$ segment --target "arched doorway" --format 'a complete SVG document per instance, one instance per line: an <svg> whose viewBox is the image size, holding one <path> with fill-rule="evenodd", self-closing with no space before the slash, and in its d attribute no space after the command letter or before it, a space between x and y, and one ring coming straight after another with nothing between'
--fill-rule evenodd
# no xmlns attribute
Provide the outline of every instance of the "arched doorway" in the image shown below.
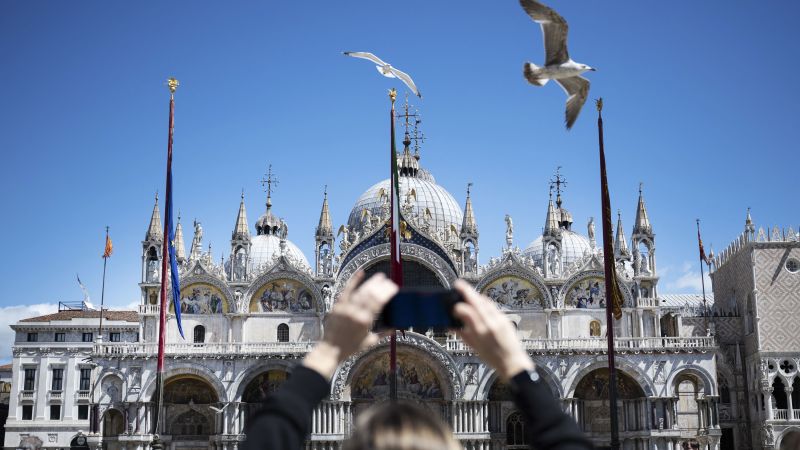
<svg viewBox="0 0 800 450"><path fill-rule="evenodd" d="M403 274L403 286L411 288L444 288L443 284L432 270L417 261L402 260ZM375 263L364 270L366 279L377 272L382 272L388 276L389 272L389 260L383 260Z"/></svg>
<svg viewBox="0 0 800 450"><path fill-rule="evenodd" d="M494 439L505 442L510 446L514 442L521 447L508 447L509 449L516 448L522 448L527 449L527 441L524 432L524 424L518 425L517 420L514 415L518 413L514 404L514 400L510 385L498 379L493 382L486 398L489 402L488 416L488 424L490 433L492 433ZM546 375L537 366L537 372L543 380L547 380ZM552 386L544 382L544 384L552 394Z"/></svg>
<svg viewBox="0 0 800 450"><path fill-rule="evenodd" d="M592 371L585 375L576 386L574 395L578 417L579 426L587 433L601 439L610 439L610 423L609 388L610 384L608 368L601 368ZM648 424L641 418L650 416L641 408L646 408L646 399L643 389L633 378L622 371L617 370L617 392L618 428L620 432L650 429Z"/></svg>
<svg viewBox="0 0 800 450"><path fill-rule="evenodd" d="M785 431L781 439L779 450L795 450L800 449L800 429L795 428Z"/></svg>
<svg viewBox="0 0 800 450"><path fill-rule="evenodd" d="M102 415L102 426L103 448L107 450L115 450L121 447L117 441L118 436L124 433L124 418L120 411L115 409L109 409Z"/></svg>
<svg viewBox="0 0 800 450"><path fill-rule="evenodd" d="M266 398L275 391L288 379L289 375L285 370L279 369L272 369L264 372L258 375L247 384L242 396L242 401L246 403L244 406L247 419L251 417L261 409Z"/></svg>
<svg viewBox="0 0 800 450"><path fill-rule="evenodd" d="M452 395L450 386L442 368L428 355L414 348L398 346L397 353L397 395L399 399L416 403L426 407L439 416L446 422L450 422L448 411L448 401ZM389 368L389 349L383 348L362 358L353 369L349 384L349 388L354 418L374 403L385 401L389 398L390 373Z"/></svg>
<svg viewBox="0 0 800 450"><path fill-rule="evenodd" d="M702 381L692 374L680 374L675 381L675 389L678 399L676 415L676 422L683 435L688 436L697 436L700 431L701 425L700 420L701 406L698 400L703 390L703 386Z"/></svg>
<svg viewBox="0 0 800 450"><path fill-rule="evenodd" d="M216 405L219 401L218 394L208 381L196 376L178 376L167 380L164 387L165 423L165 434L171 436L173 442L181 442L182 448L208 448L209 436L216 434L217 424L217 418L210 406Z"/></svg>

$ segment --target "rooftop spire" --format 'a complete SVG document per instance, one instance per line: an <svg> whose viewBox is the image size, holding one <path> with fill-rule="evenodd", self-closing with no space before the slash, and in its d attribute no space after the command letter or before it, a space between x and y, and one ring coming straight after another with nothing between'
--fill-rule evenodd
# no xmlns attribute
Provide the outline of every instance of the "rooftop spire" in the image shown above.
<svg viewBox="0 0 800 450"><path fill-rule="evenodd" d="M163 232L158 202L158 193L156 193L155 198L155 202L145 240L161 240L163 237Z"/></svg>
<svg viewBox="0 0 800 450"><path fill-rule="evenodd" d="M327 185L325 185L323 202L319 222L316 231L316 235L319 237L326 236L330 236L333 234L332 227L332 222L330 217L327 193Z"/></svg>
<svg viewBox="0 0 800 450"><path fill-rule="evenodd" d="M242 189L240 204L234 230L232 234L232 240L242 239L243 240L247 240L250 238L249 227L247 219L245 204L244 199L244 192Z"/></svg>
<svg viewBox="0 0 800 450"><path fill-rule="evenodd" d="M185 247L184 242L180 210L178 213L176 228L175 233L175 242L174 240L175 254L176 258L179 263L183 263L186 259Z"/></svg>
<svg viewBox="0 0 800 450"><path fill-rule="evenodd" d="M750 209L752 208L748 207L747 210L746 220L745 227L745 232L752 234L756 233L755 232L755 227L751 217Z"/></svg>
<svg viewBox="0 0 800 450"><path fill-rule="evenodd" d="M557 195L556 206L560 209L562 205L562 197L561 199L562 186L566 186L567 183L565 179L560 173L561 166L558 166L554 178L550 180L551 188L555 187Z"/></svg>
<svg viewBox="0 0 800 450"><path fill-rule="evenodd" d="M631 256L625 238L623 226L621 218L621 213L622 212L618 211L618 217L614 249L615 253L615 257L618 259L625 259Z"/></svg>
<svg viewBox="0 0 800 450"><path fill-rule="evenodd" d="M267 211L268 213L272 205L271 198L271 193L273 185L278 186L278 181L272 172L272 167L271 163L268 167L268 173L266 174L266 178L262 178L261 183L267 193L267 198L266 203Z"/></svg>
<svg viewBox="0 0 800 450"><path fill-rule="evenodd" d="M461 231L462 235L472 234L473 235L477 235L478 231L473 209L471 201L471 186L474 184L470 181L467 185L467 190L466 201L462 226Z"/></svg>
<svg viewBox="0 0 800 450"><path fill-rule="evenodd" d="M640 182L639 189L639 196L636 217L635 224L633 230L634 234L652 234L652 227L649 220L643 197L643 183Z"/></svg>
<svg viewBox="0 0 800 450"><path fill-rule="evenodd" d="M551 187L549 197L549 201L547 213L546 221L543 234L546 236L554 236L560 234L560 231L558 219L558 215L555 209L552 198L552 185Z"/></svg>
<svg viewBox="0 0 800 450"><path fill-rule="evenodd" d="M413 156L411 153L410 146L412 142L409 129L411 125L410 118L417 118L417 113L411 114L409 111L410 106L408 100L408 95L406 95L406 99L404 107L404 112L397 117L399 118L403 118L405 131L403 141L404 149L398 165L398 169L401 175L408 176L416 176L419 169L418 157Z"/></svg>

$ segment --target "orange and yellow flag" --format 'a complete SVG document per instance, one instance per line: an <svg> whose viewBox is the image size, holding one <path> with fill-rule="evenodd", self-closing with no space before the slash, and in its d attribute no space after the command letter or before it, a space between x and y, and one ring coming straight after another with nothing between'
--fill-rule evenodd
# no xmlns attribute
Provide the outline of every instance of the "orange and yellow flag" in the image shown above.
<svg viewBox="0 0 800 450"><path fill-rule="evenodd" d="M111 240L108 234L106 236L105 248L102 257L104 258L108 258L112 255L113 251L113 245Z"/></svg>

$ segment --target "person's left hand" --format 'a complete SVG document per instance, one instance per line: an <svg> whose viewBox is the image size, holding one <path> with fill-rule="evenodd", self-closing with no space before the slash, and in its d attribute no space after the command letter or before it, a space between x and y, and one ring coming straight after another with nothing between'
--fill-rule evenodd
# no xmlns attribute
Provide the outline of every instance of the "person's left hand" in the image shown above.
<svg viewBox="0 0 800 450"><path fill-rule="evenodd" d="M342 293L325 319L324 337L305 358L302 364L316 371L330 381L338 365L355 352L377 343L378 336L370 332L374 319L384 306L398 291L398 287L382 273L375 274L358 287L364 276L363 272L358 272L349 280Z"/></svg>

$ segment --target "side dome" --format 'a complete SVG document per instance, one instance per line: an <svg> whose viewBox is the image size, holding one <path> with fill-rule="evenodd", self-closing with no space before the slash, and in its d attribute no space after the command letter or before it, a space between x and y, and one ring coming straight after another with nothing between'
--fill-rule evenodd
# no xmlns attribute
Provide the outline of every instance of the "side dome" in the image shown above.
<svg viewBox="0 0 800 450"><path fill-rule="evenodd" d="M400 196L398 200L401 206L409 200L413 206L412 212L420 218L426 217L426 211L430 212L429 220L431 228L439 230L447 230L452 224L459 230L463 220L463 213L459 205L451 194L441 186L426 172L421 170L417 176L400 176L399 180ZM381 218L389 215L388 198L390 180L386 179L371 187L360 196L352 209L348 219L348 228L352 231L361 232L364 227L365 216ZM415 192L416 200L407 197L412 190Z"/></svg>
<svg viewBox="0 0 800 450"><path fill-rule="evenodd" d="M255 269L264 265L271 265L281 253L281 239L277 236L273 234L261 234L256 236L252 237L250 255L251 267ZM307 259L300 249L291 241L285 240L285 253L288 258L296 261L300 261L305 267L310 267Z"/></svg>
<svg viewBox="0 0 800 450"><path fill-rule="evenodd" d="M561 229L562 237L562 268L582 258L584 255L592 252L592 247L590 241L587 237L566 229ZM537 266L542 267L543 261L543 239L541 236L530 244L523 252L523 256L531 257Z"/></svg>

